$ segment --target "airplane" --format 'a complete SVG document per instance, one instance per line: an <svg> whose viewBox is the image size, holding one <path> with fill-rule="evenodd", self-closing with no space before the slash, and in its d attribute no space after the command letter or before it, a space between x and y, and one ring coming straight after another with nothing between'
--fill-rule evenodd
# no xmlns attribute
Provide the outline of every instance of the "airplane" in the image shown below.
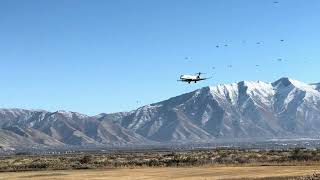
<svg viewBox="0 0 320 180"><path fill-rule="evenodd" d="M180 80L177 81L188 82L190 84L191 82L198 83L196 82L201 81L206 80L211 78L202 78L201 75L206 73L202 73L200 72L195 75L182 75L180 76Z"/></svg>

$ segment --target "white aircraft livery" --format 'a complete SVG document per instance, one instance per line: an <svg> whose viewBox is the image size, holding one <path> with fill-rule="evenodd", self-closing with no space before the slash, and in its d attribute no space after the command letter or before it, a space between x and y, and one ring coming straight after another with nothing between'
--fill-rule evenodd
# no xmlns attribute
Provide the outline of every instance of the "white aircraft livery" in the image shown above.
<svg viewBox="0 0 320 180"><path fill-rule="evenodd" d="M205 73L198 72L200 73L198 73L195 75L182 75L180 76L180 80L177 81L188 82L190 84L191 82L198 83L196 82L201 81L206 80L211 78L202 78L201 75Z"/></svg>

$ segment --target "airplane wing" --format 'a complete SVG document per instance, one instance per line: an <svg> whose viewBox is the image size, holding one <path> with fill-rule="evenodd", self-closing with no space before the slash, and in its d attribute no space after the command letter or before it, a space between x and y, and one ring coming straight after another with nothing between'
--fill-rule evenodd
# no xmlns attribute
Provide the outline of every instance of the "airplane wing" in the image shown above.
<svg viewBox="0 0 320 180"><path fill-rule="evenodd" d="M198 81L207 80L207 79L211 79L213 77L208 77L210 78L202 78L198 79Z"/></svg>

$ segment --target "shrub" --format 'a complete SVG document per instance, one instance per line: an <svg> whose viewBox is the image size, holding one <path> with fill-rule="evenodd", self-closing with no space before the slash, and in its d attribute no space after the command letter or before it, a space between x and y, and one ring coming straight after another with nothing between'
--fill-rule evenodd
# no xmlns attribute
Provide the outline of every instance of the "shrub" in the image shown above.
<svg viewBox="0 0 320 180"><path fill-rule="evenodd" d="M78 161L82 164L87 164L91 162L92 162L93 158L91 155L86 155L84 156Z"/></svg>
<svg viewBox="0 0 320 180"><path fill-rule="evenodd" d="M32 169L45 169L49 167L49 165L47 163L43 162L33 162L33 163L27 166L27 168Z"/></svg>

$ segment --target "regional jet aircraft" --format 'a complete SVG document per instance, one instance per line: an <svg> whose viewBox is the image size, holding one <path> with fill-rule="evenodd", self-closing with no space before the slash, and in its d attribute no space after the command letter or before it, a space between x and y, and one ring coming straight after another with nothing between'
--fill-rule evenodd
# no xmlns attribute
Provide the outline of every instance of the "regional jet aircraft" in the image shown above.
<svg viewBox="0 0 320 180"><path fill-rule="evenodd" d="M206 80L211 78L202 78L201 75L205 73L198 72L200 73L198 73L195 75L182 75L180 76L180 80L177 81L188 82L190 84L191 82L198 83L196 82L201 81Z"/></svg>

